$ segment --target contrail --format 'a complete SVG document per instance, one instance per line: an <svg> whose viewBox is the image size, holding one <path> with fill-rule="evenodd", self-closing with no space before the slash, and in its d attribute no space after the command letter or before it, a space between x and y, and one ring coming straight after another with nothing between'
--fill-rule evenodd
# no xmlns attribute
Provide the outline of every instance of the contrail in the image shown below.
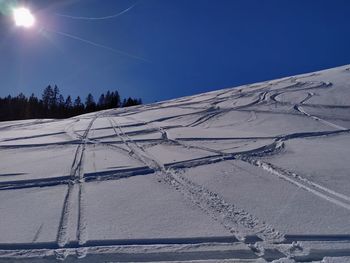
<svg viewBox="0 0 350 263"><path fill-rule="evenodd" d="M133 8L139 3L137 1L136 3L132 5L126 9L118 13L112 15L101 17L85 17L73 16L61 14L55 14L58 16L72 19L81 20L103 20L115 18L129 11Z"/></svg>
<svg viewBox="0 0 350 263"><path fill-rule="evenodd" d="M58 31L56 31L45 28L46 31L49 31L63 36L89 44L93 46L97 47L110 51L114 53L120 54L128 57L146 62L150 63L152 62L144 58L134 55L128 53L121 50L115 49L111 47L106 46L92 41L85 39L66 33Z"/></svg>

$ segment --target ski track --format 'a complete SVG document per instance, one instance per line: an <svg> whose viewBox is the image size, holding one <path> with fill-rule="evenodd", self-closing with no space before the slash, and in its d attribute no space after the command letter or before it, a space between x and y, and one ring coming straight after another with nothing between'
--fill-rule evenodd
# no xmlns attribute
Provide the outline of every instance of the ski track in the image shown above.
<svg viewBox="0 0 350 263"><path fill-rule="evenodd" d="M305 178L301 176L286 170L282 169L271 164L263 161L247 157L243 157L240 159L253 165L261 168L276 176L297 186L298 187L303 189L315 195L320 198L325 200L345 209L350 210L350 197L344 195L322 186Z"/></svg>
<svg viewBox="0 0 350 263"><path fill-rule="evenodd" d="M154 158L147 156L139 156L145 163L155 170L166 183L172 186L183 194L186 198L190 200L204 212L216 221L220 222L231 234L233 234L243 241L245 240L245 233L256 234L265 240L280 240L283 236L272 228L246 212L226 202L218 193L214 193L195 183L181 175L181 171L176 172L169 165L166 169L161 163L154 161ZM162 135L162 138L167 141L173 142L184 147L188 147L176 141L170 140L167 138L166 131L161 127L157 127ZM197 148L219 154L213 158L223 158L227 155L211 149L200 147ZM134 148L135 153L138 154L141 152L135 149ZM209 164L208 159L202 158L207 160L203 163ZM141 148L139 148L142 152L148 154ZM193 163L189 166L194 167ZM152 159L152 163L148 161ZM121 129L119 130L123 133Z"/></svg>
<svg viewBox="0 0 350 263"><path fill-rule="evenodd" d="M348 130L348 129L344 127L333 123L320 118L316 116L312 115L308 113L299 105L295 105L294 108L294 109L308 117L309 117L317 121L321 122L326 125L339 130Z"/></svg>
<svg viewBox="0 0 350 263"><path fill-rule="evenodd" d="M86 211L85 213L84 192L83 185L84 181L82 169L84 157L84 153L86 144L86 140L88 136L90 130L93 124L98 117L97 114L90 122L87 127L81 139L82 143L78 145L71 168L70 176L70 180L67 191L61 216L57 237L57 243L59 247L64 247L69 241L69 224L71 220L70 216L74 200L73 194L77 181L79 186L78 203L79 210L78 217L78 224L77 235L79 244L84 244L87 239L87 234L86 217L85 219Z"/></svg>

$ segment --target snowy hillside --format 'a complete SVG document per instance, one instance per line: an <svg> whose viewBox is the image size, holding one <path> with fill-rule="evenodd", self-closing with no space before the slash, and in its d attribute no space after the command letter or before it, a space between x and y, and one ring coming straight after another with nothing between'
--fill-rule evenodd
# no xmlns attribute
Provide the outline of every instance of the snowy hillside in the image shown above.
<svg viewBox="0 0 350 263"><path fill-rule="evenodd" d="M214 263L225 259L252 262L265 262L290 257L283 262L305 261L350 262L350 65L338 68L192 96L153 104L100 112L63 120L31 120L0 123L0 262L17 259L33 262L49 262L61 259L94 262L98 261L137 262L209 260Z"/></svg>

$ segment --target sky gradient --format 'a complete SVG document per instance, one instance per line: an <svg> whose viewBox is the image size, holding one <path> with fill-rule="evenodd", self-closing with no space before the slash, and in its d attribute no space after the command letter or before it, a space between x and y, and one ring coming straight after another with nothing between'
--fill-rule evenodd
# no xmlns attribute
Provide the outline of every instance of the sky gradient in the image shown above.
<svg viewBox="0 0 350 263"><path fill-rule="evenodd" d="M16 95L20 92L30 95L33 91L37 96L49 84L57 84L64 95L83 96L91 92L96 98L99 94L108 90L118 90L122 96L141 97L146 103L266 80L338 66L350 63L350 1L344 0L142 0L64 0L57 1L49 0L18 1L0 0L0 96ZM6 11L9 4L29 7L36 16L37 22L35 27L29 30L15 27L11 15ZM83 17L103 17L116 14L130 7L136 3L134 7L117 17L101 20L89 20L73 19L61 15Z"/></svg>

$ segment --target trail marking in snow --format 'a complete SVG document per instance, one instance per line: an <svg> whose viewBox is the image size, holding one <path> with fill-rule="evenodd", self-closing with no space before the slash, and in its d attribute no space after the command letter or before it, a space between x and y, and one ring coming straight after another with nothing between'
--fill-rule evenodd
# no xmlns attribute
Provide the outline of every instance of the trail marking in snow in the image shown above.
<svg viewBox="0 0 350 263"><path fill-rule="evenodd" d="M344 127L333 123L320 118L316 116L312 115L308 113L299 105L295 105L294 108L294 109L303 114L317 121L319 121L333 128L341 130L348 130L348 129Z"/></svg>
<svg viewBox="0 0 350 263"><path fill-rule="evenodd" d="M132 148L134 153L147 165L156 171L160 178L168 184L175 188L179 191L187 198L208 215L216 221L220 222L230 233L235 235L242 241L244 241L247 232L253 234L258 234L266 240L282 240L282 235L272 228L248 213L228 203L218 194L212 192L182 176L180 173L174 171L170 168L166 168L160 163L156 161L153 157L149 157L148 153L136 143L133 144L137 147ZM114 120L110 119L111 122L118 126L120 132L117 132L122 139L125 134L119 125ZM157 128L162 132L161 126ZM128 147L130 147L130 143L126 143ZM133 139L128 138L130 142Z"/></svg>
<svg viewBox="0 0 350 263"><path fill-rule="evenodd" d="M240 159L253 165L261 168L299 187L321 198L345 209L350 210L350 197L336 192L332 190L317 184L293 173L288 172L271 164L258 160L253 159L249 157L244 157ZM343 199L344 201L340 200ZM345 202L348 201L349 203Z"/></svg>
<svg viewBox="0 0 350 263"><path fill-rule="evenodd" d="M85 213L86 206L83 195L84 193L83 185L84 181L83 174L83 164L84 154L89 132L93 124L98 117L98 115L95 115L90 122L87 127L81 139L82 143L78 145L71 168L70 177L71 182L69 183L68 188L65 199L58 231L57 238L57 242L60 247L64 247L69 241L69 225L71 220L71 212L74 200L73 199L74 190L77 182L79 186L78 193L78 223L77 236L79 244L84 244L87 240L87 234L86 217L85 219L86 211Z"/></svg>

